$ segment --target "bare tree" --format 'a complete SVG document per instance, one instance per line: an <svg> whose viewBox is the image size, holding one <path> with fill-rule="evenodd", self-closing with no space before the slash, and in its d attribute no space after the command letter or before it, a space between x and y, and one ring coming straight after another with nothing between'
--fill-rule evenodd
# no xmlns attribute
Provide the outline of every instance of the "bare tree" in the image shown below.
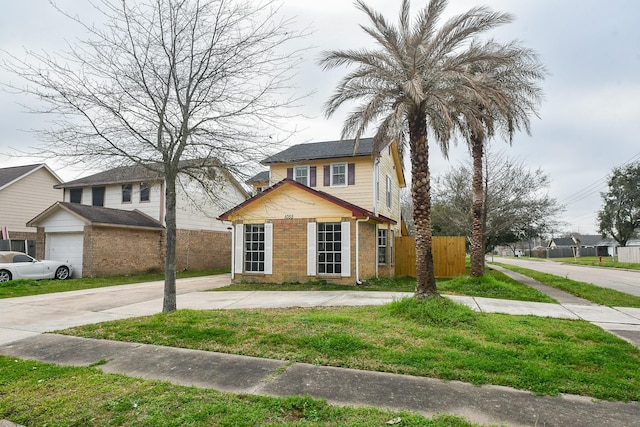
<svg viewBox="0 0 640 427"><path fill-rule="evenodd" d="M57 9L88 31L88 37L60 53L27 51L23 60L11 55L3 64L5 68L26 80L26 85L11 85L41 102L33 111L51 116L50 127L37 130L43 143L40 149L43 156L96 166L141 165L164 177L166 185L166 242L164 312L176 310L176 185L180 173L199 180L210 163L233 174L247 163L264 156L264 150L284 133L280 125L296 99L287 95L291 87L292 70L299 60L296 51L286 51L288 42L303 36L303 32L292 30L292 21L279 18L278 8L270 1L228 0L149 0L138 2L98 0L94 6L105 23L99 27L87 24L82 19Z"/></svg>
<svg viewBox="0 0 640 427"><path fill-rule="evenodd" d="M503 152L493 152L489 149L483 159L483 222L482 227L484 231L482 247L491 250L496 246L514 243L545 235L559 225L558 215L565 209L554 199L550 197L547 192L551 182L549 176L540 169L531 170L521 161L507 157ZM434 200L433 219L434 235L464 235L470 243L473 237L474 220L473 209L474 202L473 179L475 175L473 162L462 163L434 180Z"/></svg>

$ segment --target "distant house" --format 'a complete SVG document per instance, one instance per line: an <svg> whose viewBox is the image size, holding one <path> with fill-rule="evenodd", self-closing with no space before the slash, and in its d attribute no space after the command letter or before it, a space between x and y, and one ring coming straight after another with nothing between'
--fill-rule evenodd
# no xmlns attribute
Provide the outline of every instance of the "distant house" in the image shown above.
<svg viewBox="0 0 640 427"><path fill-rule="evenodd" d="M551 239L548 245L548 249L556 250L556 252L562 252L559 256L596 256L599 252L598 247L603 238L599 235L574 235L570 237L555 238ZM553 253L549 256L553 257Z"/></svg>
<svg viewBox="0 0 640 427"><path fill-rule="evenodd" d="M354 155L354 141L334 141L295 145L260 162L270 167L268 188L222 214L219 219L232 221L234 227L232 268L234 281L282 282L320 280L353 284L365 279L378 276L393 276L395 272L394 236L401 234L400 201L400 189L405 186L404 173L395 142L389 143L376 153L371 138L361 140Z"/></svg>
<svg viewBox="0 0 640 427"><path fill-rule="evenodd" d="M245 182L246 184L251 186L253 190L254 195L259 193L269 188L270 184L270 171L266 170L258 173L246 181Z"/></svg>
<svg viewBox="0 0 640 427"><path fill-rule="evenodd" d="M0 249L5 250L11 249L36 255L36 230L27 226L27 222L40 212L52 204L62 199L63 191L54 187L63 181L45 164L33 164L22 166L0 168L0 227L5 227L6 232L4 238L8 234L9 239L0 242Z"/></svg>
<svg viewBox="0 0 640 427"><path fill-rule="evenodd" d="M42 256L53 259L69 260L72 264L76 276L93 276L140 273L154 270L161 271L164 267L165 183L162 174L147 167L136 165L116 168L55 186L63 191L62 203L54 204L31 220L30 225L38 228L38 238L45 242ZM220 213L246 199L248 193L230 174L208 161L193 161L192 174L199 173L200 179L206 182L207 190L187 174L180 174L177 189L177 246L176 269L191 269L228 268L231 258L231 241L230 224L215 219ZM102 268L105 263L111 266L107 269ZM209 197L212 191L216 197Z"/></svg>

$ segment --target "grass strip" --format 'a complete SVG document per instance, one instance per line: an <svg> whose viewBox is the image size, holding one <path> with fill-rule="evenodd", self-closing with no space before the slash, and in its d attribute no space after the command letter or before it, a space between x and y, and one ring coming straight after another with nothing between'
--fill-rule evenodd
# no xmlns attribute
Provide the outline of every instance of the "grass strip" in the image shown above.
<svg viewBox="0 0 640 427"><path fill-rule="evenodd" d="M522 316L478 313L444 298L429 299L425 301L408 298L385 306L301 309L180 311L172 313L77 327L62 332L70 335L171 346L325 365L464 381L479 385L486 384L502 385L549 395L568 393L610 400L640 401L640 351L632 345L587 322Z"/></svg>
<svg viewBox="0 0 640 427"><path fill-rule="evenodd" d="M621 292L616 290L602 287L557 276L507 264L495 263L497 265L524 275L547 285L564 291L598 304L613 307L629 307L640 308L640 297Z"/></svg>
<svg viewBox="0 0 640 427"><path fill-rule="evenodd" d="M591 257L581 257L549 258L551 261L563 263L590 266L595 266L609 268L616 268L634 270L640 270L640 264L634 263L617 262L617 258L613 258L609 256L597 257L593 256Z"/></svg>
<svg viewBox="0 0 640 427"><path fill-rule="evenodd" d="M158 281L164 280L164 274L159 273L151 274L123 276L117 276L93 278L85 278L69 279L64 281L56 280L41 280L23 279L0 282L0 299L52 293L86 289L106 287L119 285ZM199 277L201 276L222 274L230 272L228 270L214 269L212 270L190 271L192 270L182 271L177 273L177 278Z"/></svg>
<svg viewBox="0 0 640 427"><path fill-rule="evenodd" d="M191 426L209 425L235 427L256 426L381 426L397 416L402 419L402 426L464 427L477 426L457 417L441 415L429 419L414 413L363 407L345 407L329 405L326 401L300 396L276 398L225 393L212 390L174 385L167 382L137 379L115 374L106 374L94 368L63 367L0 356L0 417L27 426Z"/></svg>

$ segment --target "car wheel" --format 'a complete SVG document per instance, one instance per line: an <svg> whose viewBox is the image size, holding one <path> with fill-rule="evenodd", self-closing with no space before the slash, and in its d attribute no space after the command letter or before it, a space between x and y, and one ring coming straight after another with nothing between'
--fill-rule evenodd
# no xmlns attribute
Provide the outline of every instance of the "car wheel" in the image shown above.
<svg viewBox="0 0 640 427"><path fill-rule="evenodd" d="M67 267L63 266L62 266L57 269L55 274L55 278L59 280L64 280L69 278L69 270Z"/></svg>
<svg viewBox="0 0 640 427"><path fill-rule="evenodd" d="M10 272L6 270L0 270L0 282L5 282L11 280L12 280L12 276Z"/></svg>

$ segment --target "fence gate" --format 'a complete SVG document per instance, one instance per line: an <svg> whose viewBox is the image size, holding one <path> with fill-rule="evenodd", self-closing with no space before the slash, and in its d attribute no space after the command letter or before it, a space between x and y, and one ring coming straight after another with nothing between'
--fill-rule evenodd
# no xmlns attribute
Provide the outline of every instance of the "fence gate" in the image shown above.
<svg viewBox="0 0 640 427"><path fill-rule="evenodd" d="M465 237L461 236L434 236L432 246L434 261L434 275L439 278L457 277L465 274L465 259L466 255L465 244ZM397 276L416 276L416 261L415 238L404 236L395 238L396 254L395 268Z"/></svg>

